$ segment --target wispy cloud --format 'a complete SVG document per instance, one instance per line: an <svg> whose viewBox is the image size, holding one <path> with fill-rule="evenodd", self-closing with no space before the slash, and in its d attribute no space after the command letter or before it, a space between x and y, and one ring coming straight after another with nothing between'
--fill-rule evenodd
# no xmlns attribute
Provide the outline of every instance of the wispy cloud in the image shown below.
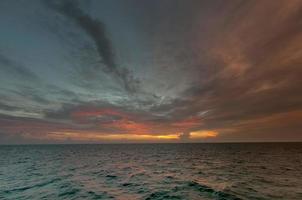
<svg viewBox="0 0 302 200"><path fill-rule="evenodd" d="M93 18L87 14L81 9L76 1L65 0L57 4L48 1L45 3L55 10L68 18L72 20L83 30L87 33L93 41L97 48L98 55L99 55L105 67L102 71L109 74L116 79L128 92L132 93L136 91L139 87L139 83L138 79L135 79L133 75L129 69L120 67L118 66L114 57L114 51L110 40L106 28L105 24L101 21ZM98 66L101 68L102 64Z"/></svg>
<svg viewBox="0 0 302 200"><path fill-rule="evenodd" d="M23 79L31 81L35 81L39 80L38 76L33 72L25 66L21 64L17 61L13 59L12 59L5 55L0 53L0 67L3 73L4 72L5 72L11 76L14 77L14 76L18 78L22 77Z"/></svg>

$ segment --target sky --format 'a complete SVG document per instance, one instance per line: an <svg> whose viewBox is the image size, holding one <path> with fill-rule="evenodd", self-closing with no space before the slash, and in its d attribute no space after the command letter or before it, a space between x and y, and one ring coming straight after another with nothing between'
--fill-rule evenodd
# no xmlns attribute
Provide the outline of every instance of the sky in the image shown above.
<svg viewBox="0 0 302 200"><path fill-rule="evenodd" d="M105 143L176 142L257 142L280 141L302 141L302 1L298 0L168 0L101 0L72 1L68 0L1 0L0 8L0 144L55 143Z"/></svg>

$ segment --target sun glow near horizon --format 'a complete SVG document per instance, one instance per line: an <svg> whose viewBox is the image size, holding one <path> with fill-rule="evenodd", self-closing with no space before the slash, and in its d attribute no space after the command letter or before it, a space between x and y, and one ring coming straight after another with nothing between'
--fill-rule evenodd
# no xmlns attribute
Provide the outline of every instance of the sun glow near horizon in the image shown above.
<svg viewBox="0 0 302 200"><path fill-rule="evenodd" d="M88 132L82 133L84 132L62 131L56 131L54 132L49 132L44 139L59 141L71 140L76 141L107 141L111 142L118 141L140 141L144 142L151 141L159 141L176 142L180 142L182 141L181 137L182 133L177 133L155 134L157 135L151 134L137 134L133 133L117 134L107 134L95 132ZM203 130L199 131L191 132L187 140L193 140L191 141L199 140L216 137L218 134L218 132L209 130Z"/></svg>
<svg viewBox="0 0 302 200"><path fill-rule="evenodd" d="M217 131L207 130L200 130L202 131L198 131L192 132L190 134L190 138L193 139L200 139L211 138L216 137L218 136L218 132Z"/></svg>

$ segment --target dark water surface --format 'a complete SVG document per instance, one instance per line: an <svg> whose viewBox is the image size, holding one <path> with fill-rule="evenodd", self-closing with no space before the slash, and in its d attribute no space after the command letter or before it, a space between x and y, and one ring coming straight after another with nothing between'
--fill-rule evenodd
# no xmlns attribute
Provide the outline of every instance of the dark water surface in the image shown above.
<svg viewBox="0 0 302 200"><path fill-rule="evenodd" d="M0 199L19 200L86 199L123 199L127 200L144 199L148 200L173 199L206 199L230 200L235 199L284 199L289 200L302 199L302 143L269 143L261 144L153 144L109 145L40 145L0 146Z"/></svg>

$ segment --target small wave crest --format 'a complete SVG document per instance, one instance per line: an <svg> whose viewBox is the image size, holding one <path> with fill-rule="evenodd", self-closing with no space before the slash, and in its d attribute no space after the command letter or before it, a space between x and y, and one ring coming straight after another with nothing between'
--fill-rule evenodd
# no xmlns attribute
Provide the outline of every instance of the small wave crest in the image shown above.
<svg viewBox="0 0 302 200"><path fill-rule="evenodd" d="M199 191L200 193L209 195L209 196L213 197L218 200L241 200L240 198L234 195L223 191L219 191L215 190L212 188L206 185L200 184L194 181L191 181L187 183L187 186L194 189L195 190Z"/></svg>
<svg viewBox="0 0 302 200"><path fill-rule="evenodd" d="M200 184L194 181L185 182L180 185L174 187L173 189L169 190L162 190L156 191L152 193L145 197L145 200L173 200L186 199L190 199L193 195L195 200L196 197L200 197L203 199L227 200L241 200L240 198L232 194L228 193L224 191L219 191L212 188L206 185Z"/></svg>
<svg viewBox="0 0 302 200"><path fill-rule="evenodd" d="M168 191L159 191L151 193L148 197L145 198L145 200L178 200L182 199L182 197L177 195L170 194L170 192Z"/></svg>
<svg viewBox="0 0 302 200"><path fill-rule="evenodd" d="M51 179L51 180L39 183L29 186L22 187L18 188L16 188L9 190L5 190L4 193L22 192L23 191L36 188L40 188L51 184L57 182L61 180L60 178L53 178L55 179Z"/></svg>

